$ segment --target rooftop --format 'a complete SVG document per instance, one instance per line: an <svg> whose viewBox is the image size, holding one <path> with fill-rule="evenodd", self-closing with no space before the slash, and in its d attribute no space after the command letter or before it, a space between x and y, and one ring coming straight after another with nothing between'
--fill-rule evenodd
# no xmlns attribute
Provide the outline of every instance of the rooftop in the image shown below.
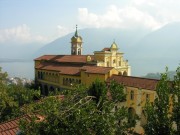
<svg viewBox="0 0 180 135"><path fill-rule="evenodd" d="M138 77L128 76L114 75L109 79L108 80L109 83L111 80L114 80L120 84L122 84L129 87L133 87L141 89L154 90L156 90L156 87L159 81L159 80L154 79L150 79Z"/></svg>
<svg viewBox="0 0 180 135"><path fill-rule="evenodd" d="M46 62L42 63L34 68L37 68L35 69L47 70L52 71L56 71L60 73L60 74L73 75L80 75L80 69L81 67L66 66L58 65L59 64L48 63L44 63Z"/></svg>
<svg viewBox="0 0 180 135"><path fill-rule="evenodd" d="M25 120L30 121L30 117L27 115L25 115L20 117L7 121L6 121L2 123L0 123L0 134L3 135L16 135L19 130L19 124L20 120Z"/></svg>
<svg viewBox="0 0 180 135"><path fill-rule="evenodd" d="M105 74L109 72L109 71L113 69L113 67L107 67L93 66L84 66L80 69L85 70L86 73L94 73Z"/></svg>
<svg viewBox="0 0 180 135"><path fill-rule="evenodd" d="M60 73L58 74L74 75L80 75L81 70L85 70L86 73L92 73L96 74L97 73L101 74L105 74L109 72L112 68L113 70L113 67L107 67L91 66L70 66L72 65L68 66L63 66L58 64L50 63L42 62L44 63L42 63L34 68L37 68L35 69L45 70L52 71L56 71Z"/></svg>
<svg viewBox="0 0 180 135"><path fill-rule="evenodd" d="M94 61L94 55L43 55L43 56L36 58L35 61L43 60L48 61L63 63L87 63L87 57L89 56L91 57L91 61Z"/></svg>

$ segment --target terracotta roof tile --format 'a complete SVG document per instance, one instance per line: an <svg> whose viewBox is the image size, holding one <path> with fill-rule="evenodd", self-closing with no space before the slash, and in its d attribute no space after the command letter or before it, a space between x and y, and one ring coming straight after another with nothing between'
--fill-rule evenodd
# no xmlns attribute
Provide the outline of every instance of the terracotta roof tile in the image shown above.
<svg viewBox="0 0 180 135"><path fill-rule="evenodd" d="M87 70L84 72L89 73L96 73L103 74L107 73L112 69L114 68L112 67L107 67L91 66L65 66L58 64L44 62L34 68L42 70L56 71L60 73L59 74L75 75L80 75L80 70Z"/></svg>
<svg viewBox="0 0 180 135"><path fill-rule="evenodd" d="M110 51L110 48L103 48L102 51Z"/></svg>
<svg viewBox="0 0 180 135"><path fill-rule="evenodd" d="M117 82L126 86L139 88L142 89L152 90L156 90L156 87L159 81L159 80L154 79L150 79L137 77L127 76L113 75L112 77L108 79L108 82L112 81L110 80L115 80Z"/></svg>
<svg viewBox="0 0 180 135"><path fill-rule="evenodd" d="M19 130L19 125L18 125L20 121L20 120L25 119L29 121L30 121L30 117L27 115L25 115L20 117L7 121L6 121L2 123L0 123L0 135L2 134L3 135L3 134L6 135L16 135L16 134Z"/></svg>
<svg viewBox="0 0 180 135"><path fill-rule="evenodd" d="M34 68L44 70L56 71L60 73L60 74L75 75L79 75L80 73L80 67L66 66L62 66L57 64L47 63L43 63Z"/></svg>
<svg viewBox="0 0 180 135"><path fill-rule="evenodd" d="M109 72L109 71L113 69L113 67L107 67L93 66L84 66L80 69L83 70L85 70L86 73L94 73L105 74Z"/></svg>
<svg viewBox="0 0 180 135"><path fill-rule="evenodd" d="M86 60L87 56L91 56L91 60L94 61L94 55L45 55L43 56L42 56L38 58L35 59L35 61L40 60L52 61L57 62L72 63L87 63L87 58Z"/></svg>

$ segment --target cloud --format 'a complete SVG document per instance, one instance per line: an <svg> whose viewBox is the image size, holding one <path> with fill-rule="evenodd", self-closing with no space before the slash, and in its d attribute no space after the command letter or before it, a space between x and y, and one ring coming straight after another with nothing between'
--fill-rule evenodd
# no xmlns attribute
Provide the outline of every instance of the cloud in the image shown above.
<svg viewBox="0 0 180 135"><path fill-rule="evenodd" d="M100 28L101 27L105 27L122 28L130 28L130 29L139 27L143 27L151 29L155 29L159 27L160 27L161 23L156 20L155 19L154 17L145 12L143 12L135 7L129 6L123 8L119 8L114 5L112 5L108 7L107 11L103 14L99 15L94 13L90 13L87 8L79 8L78 11L79 15L79 19L80 23L81 23L88 26Z"/></svg>
<svg viewBox="0 0 180 135"><path fill-rule="evenodd" d="M180 1L178 0L171 0L173 1L167 0L149 0L151 1L143 0L129 0L131 1L127 2L125 6L121 7L115 6L117 5L112 5L108 6L105 12L100 14L91 12L90 9L86 8L79 8L78 11L78 16L79 22L87 27L94 27L98 28L105 27L124 28L129 29L142 27L143 28L151 29L153 30L161 27L168 23L174 22L176 21L180 21L180 10L179 5L180 7Z"/></svg>
<svg viewBox="0 0 180 135"><path fill-rule="evenodd" d="M60 37L64 36L72 32L74 30L69 28L59 25L57 27L57 36Z"/></svg>
<svg viewBox="0 0 180 135"><path fill-rule="evenodd" d="M162 26L165 24L173 22L180 21L180 10L179 5L180 7L180 1L178 0L149 0L151 1L143 0L131 0L131 6L136 8L141 9L142 12L146 12L150 15L153 16L154 19L161 23L161 27Z"/></svg>
<svg viewBox="0 0 180 135"><path fill-rule="evenodd" d="M42 41L42 43L47 41L47 38L44 37L40 35L36 35L34 36L32 35L29 27L25 24L12 28L8 28L0 30L0 43L7 42L13 42L22 44L24 43L39 42L41 43Z"/></svg>

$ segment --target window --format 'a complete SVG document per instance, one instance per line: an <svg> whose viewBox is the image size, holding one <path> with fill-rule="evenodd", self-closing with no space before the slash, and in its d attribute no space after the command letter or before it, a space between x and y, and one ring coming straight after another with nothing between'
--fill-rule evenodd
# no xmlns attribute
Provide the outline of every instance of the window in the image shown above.
<svg viewBox="0 0 180 135"><path fill-rule="evenodd" d="M135 120L136 112L134 108L130 107L128 110L128 123L135 123Z"/></svg>
<svg viewBox="0 0 180 135"><path fill-rule="evenodd" d="M43 72L40 72L40 79L43 79Z"/></svg>
<svg viewBox="0 0 180 135"><path fill-rule="evenodd" d="M107 67L109 67L109 62L107 62Z"/></svg>
<svg viewBox="0 0 180 135"><path fill-rule="evenodd" d="M38 79L40 79L40 72L38 70Z"/></svg>
<svg viewBox="0 0 180 135"><path fill-rule="evenodd" d="M67 84L66 83L66 81L64 77L63 79L63 85Z"/></svg>
<svg viewBox="0 0 180 135"><path fill-rule="evenodd" d="M130 99L133 100L134 100L134 91L131 91L130 94Z"/></svg>
<svg viewBox="0 0 180 135"><path fill-rule="evenodd" d="M121 66L121 61L119 61L119 66Z"/></svg>
<svg viewBox="0 0 180 135"><path fill-rule="evenodd" d="M149 101L150 99L150 94L146 94L146 101Z"/></svg>
<svg viewBox="0 0 180 135"><path fill-rule="evenodd" d="M81 51L82 50L78 49L78 55L81 55Z"/></svg>
<svg viewBox="0 0 180 135"><path fill-rule="evenodd" d="M116 62L115 58L113 61L113 64L117 63Z"/></svg>

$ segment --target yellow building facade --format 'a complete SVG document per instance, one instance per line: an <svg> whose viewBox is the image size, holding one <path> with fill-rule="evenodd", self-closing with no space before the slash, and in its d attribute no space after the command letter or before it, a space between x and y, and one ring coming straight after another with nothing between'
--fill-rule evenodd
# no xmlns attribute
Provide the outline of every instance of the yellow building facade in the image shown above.
<svg viewBox="0 0 180 135"><path fill-rule="evenodd" d="M112 80L113 80L120 84L124 85L125 89L126 90L124 90L127 96L126 95L126 100L123 105L127 107L129 112L130 113L134 115L138 115L140 119L137 123L135 129L136 132L142 134L144 133L142 126L146 124L146 119L144 111L145 104L148 102L149 102L153 103L157 95L156 92L156 87L159 81L160 80L152 79L142 78L138 77L128 76L112 75L107 81L108 83Z"/></svg>
<svg viewBox="0 0 180 135"><path fill-rule="evenodd" d="M75 85L79 84L83 84L88 87L91 83L97 79L107 83L113 80L125 86L125 93L127 94L126 101L124 104L127 108L128 107L130 112L139 115L140 119L137 124L135 130L139 133L143 133L142 126L146 123L146 119L145 119L143 107L147 101L153 102L156 96L156 87L158 80L135 77L130 76L131 74L131 68L128 63L129 62L123 58L123 53L118 51L118 46L114 41L109 48L105 48L100 51L95 51L93 55L82 55L83 43L83 39L79 35L77 31L77 27L74 35L71 39L71 55L45 55L35 59L35 79L36 83L41 87L41 93L44 95L48 95L50 91L54 91L55 89L60 90L69 89L73 89Z"/></svg>
<svg viewBox="0 0 180 135"><path fill-rule="evenodd" d="M55 89L72 89L74 85L79 84L83 84L87 86L89 86L94 80L98 79L104 81L105 81L109 78L114 74L124 75L126 76L131 74L130 67L128 64L128 61L124 60L123 55L123 53L118 52L118 47L116 43L114 41L113 44L109 47L111 48L105 48L101 51L96 51L95 50L94 55L82 55L83 45L83 38L79 35L77 29L77 25L76 28L75 33L71 39L71 55L45 55L35 59L35 79L36 83L40 86L42 90L42 94L46 95L51 91Z"/></svg>
<svg viewBox="0 0 180 135"><path fill-rule="evenodd" d="M119 75L123 75L128 76L126 75L130 76L131 74L131 67L129 65L127 60L124 60L123 55L125 53L119 52L118 51L118 47L116 43L114 41L111 46L109 47L111 48L104 48L104 49L100 51L96 51L94 52L94 56L97 61L97 66L112 67L114 67L118 72L119 70Z"/></svg>

